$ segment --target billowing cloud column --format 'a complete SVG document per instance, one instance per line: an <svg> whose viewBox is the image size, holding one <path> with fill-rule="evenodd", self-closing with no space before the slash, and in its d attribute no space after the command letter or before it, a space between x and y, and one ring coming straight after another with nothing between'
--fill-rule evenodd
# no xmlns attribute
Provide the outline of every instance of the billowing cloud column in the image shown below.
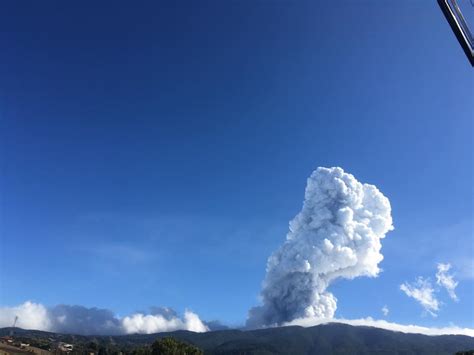
<svg viewBox="0 0 474 355"><path fill-rule="evenodd" d="M254 327L276 325L291 321L297 318L313 317L332 318L337 307L337 300L327 289L332 281L340 277L350 279L360 276L376 276L379 272L378 264L383 258L381 252L381 240L387 232L393 229L390 202L375 186L358 182L353 176L337 168L319 168L313 172L307 182L303 208L290 223L289 232L283 245L268 258L266 276L261 294L263 305L250 310L247 326Z"/></svg>

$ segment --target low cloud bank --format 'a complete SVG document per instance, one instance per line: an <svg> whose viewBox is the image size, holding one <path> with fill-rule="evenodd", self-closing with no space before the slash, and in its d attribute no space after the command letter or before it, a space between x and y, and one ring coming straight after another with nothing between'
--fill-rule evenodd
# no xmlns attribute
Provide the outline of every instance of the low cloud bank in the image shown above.
<svg viewBox="0 0 474 355"><path fill-rule="evenodd" d="M13 325L16 317L19 317L16 326L27 329L46 330L50 330L52 326L52 320L46 307L41 304L39 304L28 301L20 305L12 307L4 307L0 308L0 327L9 327Z"/></svg>
<svg viewBox="0 0 474 355"><path fill-rule="evenodd" d="M167 308L152 308L150 314L138 313L122 318L117 317L112 311L106 309L90 308L74 305L59 305L49 308L41 304L28 301L18 306L12 307L0 307L0 327L8 327L13 324L15 317L18 317L17 325L19 328L88 335L112 335L142 333L146 334L178 330L187 330L197 332L205 332L210 329L201 321L198 315L187 309L181 319L174 310Z"/></svg>
<svg viewBox="0 0 474 355"><path fill-rule="evenodd" d="M195 313L186 310L183 319L177 318L178 317L167 318L160 314L156 315L134 314L134 315L123 318L122 325L127 334L134 333L143 333L148 334L171 331L182 329L197 332L206 332L208 329Z"/></svg>
<svg viewBox="0 0 474 355"><path fill-rule="evenodd" d="M426 327L415 325L408 325L395 323L382 320L376 320L370 317L365 318L351 320L347 319L329 318L300 318L284 324L284 326L298 325L300 326L307 327L330 323L340 323L355 326L367 326L405 333L411 333L428 335L432 336L443 335L464 335L474 337L474 328L463 328L454 326L444 327Z"/></svg>
<svg viewBox="0 0 474 355"><path fill-rule="evenodd" d="M79 306L58 305L49 309L41 304L28 301L18 306L12 307L0 307L0 328L11 326L16 316L18 316L17 326L21 328L57 332L90 335L113 335L134 334L138 333L145 334L178 330L187 330L197 332L205 332L213 328L210 323L205 323L194 313L186 310L183 317L179 317L175 311L169 308L151 308L151 314L138 313L122 318L117 317L109 310ZM426 327L414 325L407 325L390 322L383 320L375 320L370 317L359 319L317 318L299 318L281 325L286 326L296 325L307 327L330 323L341 323L356 326L368 326L406 333L416 333L434 336L439 335L464 335L474 337L474 328L462 328L454 326L444 327ZM228 328L218 323L218 330Z"/></svg>

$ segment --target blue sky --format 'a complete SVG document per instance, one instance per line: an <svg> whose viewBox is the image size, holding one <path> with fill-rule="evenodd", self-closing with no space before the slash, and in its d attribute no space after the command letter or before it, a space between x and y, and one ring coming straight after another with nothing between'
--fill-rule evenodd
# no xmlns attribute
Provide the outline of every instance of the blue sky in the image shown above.
<svg viewBox="0 0 474 355"><path fill-rule="evenodd" d="M474 328L473 225L473 71L435 1L345 1L329 5L312 1L220 1L131 4L116 2L6 3L0 15L0 107L2 163L1 179L0 306L12 306L31 300L50 306L63 303L108 308L122 316L154 306L169 306L181 312L188 307L207 320L216 319L231 325L244 324L249 308L256 304L268 257L284 240L290 219L300 210L307 178L317 166L340 166L363 182L375 184L391 201L395 229L383 242L380 277L337 281L330 289L338 299L338 318L382 317L381 307L389 306L388 321L435 326L456 325ZM436 264L450 262L459 284L456 290L460 301L453 303L443 291L438 296L442 304L437 317L424 314L421 306L398 289L403 282L413 282L417 276L435 278Z"/></svg>

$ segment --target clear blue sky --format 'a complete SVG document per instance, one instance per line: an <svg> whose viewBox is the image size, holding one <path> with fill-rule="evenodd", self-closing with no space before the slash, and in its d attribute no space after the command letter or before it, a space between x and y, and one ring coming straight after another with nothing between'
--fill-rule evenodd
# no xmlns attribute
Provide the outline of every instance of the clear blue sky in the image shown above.
<svg viewBox="0 0 474 355"><path fill-rule="evenodd" d="M134 2L27 2L4 2L0 17L0 106L1 134L0 307L32 300L51 306L62 303L108 308L122 315L153 306L170 306L180 311L190 308L206 320L217 319L229 324L243 324L249 308L256 305L267 257L284 241L290 219L300 210L307 176L318 166L341 166L359 180L377 185L392 203L395 230L383 241L383 273L376 279L339 280L330 290L338 297L337 317L380 317L383 304L390 308L389 320L408 324L474 326L472 261L473 255L473 70L435 1L374 1L284 1ZM401 282L413 282L417 276L434 277L437 262L450 262L457 277L459 302L451 302L445 293L438 293L443 304L436 319L422 314L422 307L399 290Z"/></svg>

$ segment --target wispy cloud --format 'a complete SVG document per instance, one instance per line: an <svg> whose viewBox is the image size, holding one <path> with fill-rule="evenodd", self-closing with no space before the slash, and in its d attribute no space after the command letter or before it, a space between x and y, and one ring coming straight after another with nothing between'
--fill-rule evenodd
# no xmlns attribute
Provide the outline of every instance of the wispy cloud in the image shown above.
<svg viewBox="0 0 474 355"><path fill-rule="evenodd" d="M474 278L474 257L470 256L466 256L464 257L457 257L455 263L453 263L457 271L456 275L457 275L458 279L463 280L473 280Z"/></svg>
<svg viewBox="0 0 474 355"><path fill-rule="evenodd" d="M474 244L472 240L473 223L472 219L469 218L460 220L456 223L439 226L431 226L425 229L419 229L407 230L398 243L394 243L390 245L391 250L389 256L391 260L397 260L403 257L404 263L397 264L397 269L409 272L415 268L424 272L431 270L433 265L432 260L451 260L450 264L456 271L456 275L459 280L468 279L474 279ZM456 243L453 243L453 236L456 236ZM411 247L407 249L406 246L408 242ZM431 242L436 239L436 243Z"/></svg>
<svg viewBox="0 0 474 355"><path fill-rule="evenodd" d="M113 258L135 263L144 262L149 260L152 258L152 254L148 251L144 249L139 247L122 244L108 244L104 245L100 245L91 250L92 253L99 254L106 257Z"/></svg>
<svg viewBox="0 0 474 355"><path fill-rule="evenodd" d="M387 315L388 317L389 312L389 308L385 305L384 305L381 310L383 315L386 317Z"/></svg>
<svg viewBox="0 0 474 355"><path fill-rule="evenodd" d="M115 262L123 264L139 264L151 261L156 255L148 249L144 247L131 245L130 244L113 242L103 242L95 244L90 244L86 246L81 246L77 247L77 250L86 254L92 257L98 258L105 261Z"/></svg>
<svg viewBox="0 0 474 355"><path fill-rule="evenodd" d="M418 277L414 283L410 283L406 282L400 285L400 289L408 296L416 300L421 304L425 311L435 317L441 305L436 296L443 287L448 293L450 298L455 301L459 301L455 291L456 287L458 286L458 282L454 280L454 275L449 273L451 269L451 263L437 263L437 271L435 275L437 288L435 289L428 278Z"/></svg>
<svg viewBox="0 0 474 355"><path fill-rule="evenodd" d="M452 266L448 263L444 264L440 262L437 266L437 271L436 276L437 284L445 288L449 295L454 301L458 301L458 298L455 292L455 288L458 286L458 282L454 280L454 276L448 273Z"/></svg>
<svg viewBox="0 0 474 355"><path fill-rule="evenodd" d="M421 304L425 311L435 317L438 315L436 313L439 309L440 304L434 294L435 291L432 286L430 281L421 277L418 277L415 283L404 283L400 285L400 289L408 296L416 300Z"/></svg>

